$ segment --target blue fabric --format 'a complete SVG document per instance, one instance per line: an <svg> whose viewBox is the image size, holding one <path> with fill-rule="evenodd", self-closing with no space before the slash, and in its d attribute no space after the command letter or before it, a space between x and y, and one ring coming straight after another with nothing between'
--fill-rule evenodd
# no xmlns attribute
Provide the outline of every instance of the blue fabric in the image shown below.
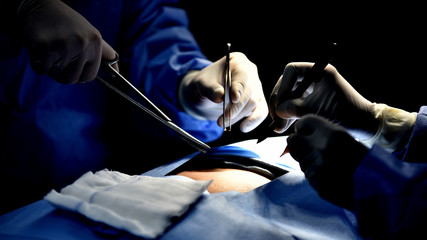
<svg viewBox="0 0 427 240"><path fill-rule="evenodd" d="M286 174L261 188L244 194L233 192L204 195L187 214L169 229L160 239L184 239L188 240L197 239L246 239L250 240L267 239L343 239L363 239L358 235L354 218L352 214L321 199L305 180L302 174ZM54 208L43 199L21 209L11 212L0 217L0 239L17 239L22 238L43 239L135 239L135 237L128 234L88 220L77 214Z"/></svg>
<svg viewBox="0 0 427 240"><path fill-rule="evenodd" d="M361 239L357 232L354 218L352 214L321 199L308 183L301 172L290 172L266 185L244 194L233 192L228 192L217 194L204 195L198 204L175 226L168 231L162 239L188 239L188 236L206 239Z"/></svg>
<svg viewBox="0 0 427 240"><path fill-rule="evenodd" d="M219 147L212 148L203 153L209 160L210 159L220 158L227 157L233 157L233 156L249 158L261 158L257 154L252 151L242 148L234 146L221 146ZM146 176L161 177L166 175L182 165L190 160L197 155L202 153L200 152L196 152L192 154L172 162L158 167L148 171L142 174L142 175Z"/></svg>
<svg viewBox="0 0 427 240"><path fill-rule="evenodd" d="M234 146L219 146L221 147L217 147L209 149L208 151L204 154L209 156L212 158L218 156L218 157L225 156L236 156L250 158L260 158L260 156L254 152L251 151L240 147Z"/></svg>
<svg viewBox="0 0 427 240"><path fill-rule="evenodd" d="M355 192L356 212L359 223L360 231L367 237L375 239L415 239L426 234L424 230L427 217L427 160L425 157L425 148L427 141L427 107L422 107L419 111L413 132L406 152L403 159L400 159L376 145L372 148L355 173Z"/></svg>
<svg viewBox="0 0 427 240"><path fill-rule="evenodd" d="M2 56L0 64L0 170L1 182L12 182L21 189L26 186L39 194L53 187L58 188L70 183L85 172L99 170L105 168L107 163L117 163L129 159L138 173L177 158L141 161L141 146L146 146L143 153L149 156L159 153L159 149L152 146L184 144L165 127L157 123L149 116L136 109L96 81L85 84L65 85L57 83L48 77L35 74L29 64L27 52L23 49L18 49L19 56ZM120 65L121 73L137 86L177 124L202 141L208 142L218 139L223 132L215 121L199 121L184 113L177 104L176 87L183 74L192 69L202 69L211 63L205 58L188 28L188 20L184 11L177 7L177 0L137 0L133 1L115 0L67 0L64 1L84 16L101 32L103 39L116 49L120 56ZM8 41L14 41L0 34L0 46L9 46ZM7 186L2 186L3 191L15 191ZM15 196L20 190L8 195Z"/></svg>
<svg viewBox="0 0 427 240"><path fill-rule="evenodd" d="M292 171L263 186L246 193L230 192L203 195L199 201L163 235L158 239L187 239L246 239L250 240L261 239L344 239L363 239L358 235L356 222L353 214L320 198L307 182L302 171ZM53 208L46 201L42 200L0 217L0 237L9 238L28 237L44 239L130 239L136 238L126 233L88 220L75 213ZM156 177L164 176L191 159L199 153L195 153L171 163L143 174ZM252 157L257 156L252 151L236 147L222 147L211 150L209 154L214 157L229 155Z"/></svg>

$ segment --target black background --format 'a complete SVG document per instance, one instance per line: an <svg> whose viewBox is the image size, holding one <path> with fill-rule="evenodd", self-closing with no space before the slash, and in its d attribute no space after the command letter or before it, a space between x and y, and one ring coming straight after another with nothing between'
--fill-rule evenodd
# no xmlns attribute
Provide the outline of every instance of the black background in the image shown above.
<svg viewBox="0 0 427 240"><path fill-rule="evenodd" d="M332 63L353 87L366 98L373 102L383 103L410 111L418 111L421 106L426 104L424 90L427 81L425 72L426 68L427 38L425 33L427 22L421 4L413 5L407 2L385 5L347 2L337 3L302 1L206 1L184 0L180 3L189 16L191 30L205 55L213 62L224 56L227 42L232 43L232 51L239 51L245 53L249 59L257 65L267 100L286 63L294 61L315 61L318 54L327 43L336 42L340 48ZM231 141L256 137L259 131L264 131L270 120L268 117L263 123L260 128L249 134L241 134L235 131L230 135Z"/></svg>

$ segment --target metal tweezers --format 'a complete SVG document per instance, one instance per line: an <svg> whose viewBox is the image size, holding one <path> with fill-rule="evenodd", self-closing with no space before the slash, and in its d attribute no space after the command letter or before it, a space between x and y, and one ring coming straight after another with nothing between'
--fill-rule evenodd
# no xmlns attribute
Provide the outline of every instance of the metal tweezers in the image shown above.
<svg viewBox="0 0 427 240"><path fill-rule="evenodd" d="M231 104L232 104L230 92L231 82L230 61L230 52L231 44L227 42L227 50L224 75L224 80L223 84L224 88L224 92L223 111L223 127L224 131L231 131L231 124L232 126L231 117ZM228 115L227 119L228 121L228 126L226 123L226 113L227 105L229 105L228 111Z"/></svg>
<svg viewBox="0 0 427 240"><path fill-rule="evenodd" d="M118 63L119 59L118 53L116 53L116 58L113 60L102 60L101 64L101 68L107 73L111 73L114 77L110 78L108 81L98 76L97 75L96 80L111 89L154 118L168 127L176 133L186 142L193 147L202 152L205 153L207 149L211 149L208 145L197 139L173 123L171 119L165 114L154 104L134 86L116 70L113 66L114 64ZM121 90L116 86L120 83L130 87L144 102L154 110L151 110L140 103Z"/></svg>

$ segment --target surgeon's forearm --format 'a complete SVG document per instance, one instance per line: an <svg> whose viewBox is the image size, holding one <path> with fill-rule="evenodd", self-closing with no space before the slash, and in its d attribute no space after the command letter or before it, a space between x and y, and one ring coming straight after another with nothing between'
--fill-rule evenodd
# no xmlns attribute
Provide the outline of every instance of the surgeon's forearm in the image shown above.
<svg viewBox="0 0 427 240"><path fill-rule="evenodd" d="M408 159L403 159L403 161L392 154L385 152L383 148L374 146L369 152L356 171L354 177L354 192L359 231L365 237L371 239L417 239L424 230L423 224L427 218L427 212L419 209L427 209L427 197L420 189L427 189L427 179L423 176L427 176L427 164L419 162L415 163ZM425 151L421 145L414 145L417 146L413 151L417 156L422 158ZM425 134L424 130L417 129ZM424 137L418 140L424 140Z"/></svg>

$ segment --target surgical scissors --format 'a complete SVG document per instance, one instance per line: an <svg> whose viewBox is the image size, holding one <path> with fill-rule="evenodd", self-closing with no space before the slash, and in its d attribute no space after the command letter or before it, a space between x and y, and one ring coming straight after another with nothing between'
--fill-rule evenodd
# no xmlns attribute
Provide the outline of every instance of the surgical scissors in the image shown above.
<svg viewBox="0 0 427 240"><path fill-rule="evenodd" d="M106 73L110 73L114 76L107 81L99 76L96 77L96 80L109 88L120 95L139 108L154 118L168 127L176 133L186 142L193 147L202 152L205 153L207 149L211 149L208 145L199 140L173 123L171 119L165 114L153 103L143 94L124 77L112 66L118 63L119 59L118 53L116 51L116 58L113 60L107 60L103 59L101 62L101 67ZM131 88L131 90L141 97L144 102L154 110L151 110L143 105L133 98L121 90L117 86L120 82ZM113 80L120 81L113 83Z"/></svg>

